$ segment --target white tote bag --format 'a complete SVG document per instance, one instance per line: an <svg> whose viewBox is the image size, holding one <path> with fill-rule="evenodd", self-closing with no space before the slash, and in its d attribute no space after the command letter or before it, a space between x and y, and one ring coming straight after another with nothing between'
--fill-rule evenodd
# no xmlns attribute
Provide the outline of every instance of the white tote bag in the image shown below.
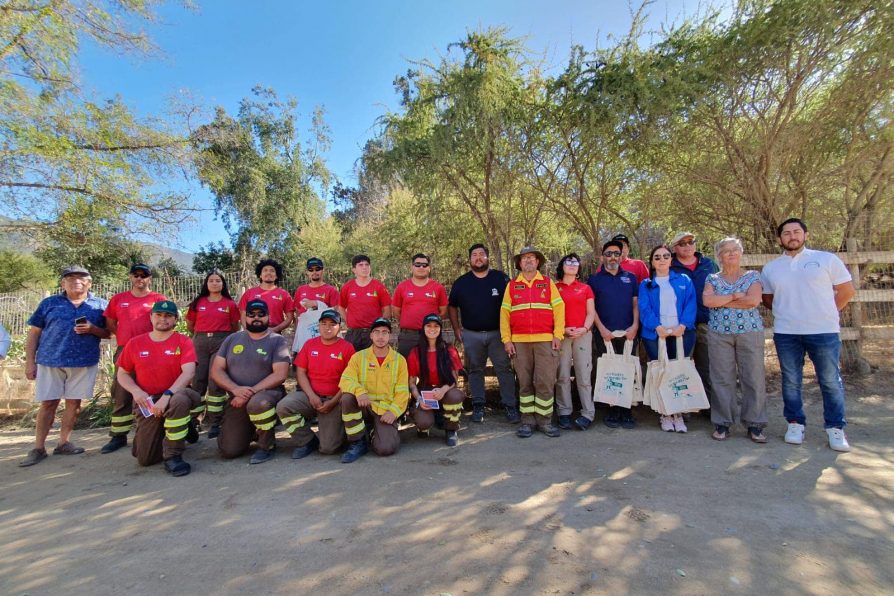
<svg viewBox="0 0 894 596"><path fill-rule="evenodd" d="M297 353L309 339L319 336L319 320L323 311L320 308L306 311L299 316L296 325L296 330L292 348L293 353Z"/></svg>
<svg viewBox="0 0 894 596"><path fill-rule="evenodd" d="M632 342L626 341L623 354L616 354L611 341L605 341L606 351L597 361L597 372L594 384L594 401L614 406L630 408L634 399L638 361L634 364L628 352L632 350Z"/></svg>
<svg viewBox="0 0 894 596"><path fill-rule="evenodd" d="M666 362L659 387L659 393L665 409L664 415L669 415L687 412L695 412L710 407L702 381L691 358L684 356L683 337L676 337L677 343L676 358Z"/></svg>
<svg viewBox="0 0 894 596"><path fill-rule="evenodd" d="M658 338L658 358L648 362L645 383L643 389L643 404L647 405L660 414L664 415L659 388L667 359L666 344L664 339Z"/></svg>

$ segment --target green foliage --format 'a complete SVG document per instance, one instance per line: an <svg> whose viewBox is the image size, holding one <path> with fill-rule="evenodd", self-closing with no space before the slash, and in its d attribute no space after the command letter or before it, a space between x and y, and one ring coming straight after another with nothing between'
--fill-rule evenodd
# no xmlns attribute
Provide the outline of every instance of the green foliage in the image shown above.
<svg viewBox="0 0 894 596"><path fill-rule="evenodd" d="M200 248L193 257L192 269L197 273L203 275L212 270L217 269L224 272L232 270L236 264L236 258L234 252L221 241L215 243L210 243Z"/></svg>
<svg viewBox="0 0 894 596"><path fill-rule="evenodd" d="M39 290L51 289L55 284L58 273L53 271L41 260L29 254L18 253L4 248L0 253L0 293L6 293L24 289Z"/></svg>
<svg viewBox="0 0 894 596"><path fill-rule="evenodd" d="M187 274L173 258L169 257L165 257L158 262L154 267L155 275L157 277L165 277L172 278L184 276Z"/></svg>

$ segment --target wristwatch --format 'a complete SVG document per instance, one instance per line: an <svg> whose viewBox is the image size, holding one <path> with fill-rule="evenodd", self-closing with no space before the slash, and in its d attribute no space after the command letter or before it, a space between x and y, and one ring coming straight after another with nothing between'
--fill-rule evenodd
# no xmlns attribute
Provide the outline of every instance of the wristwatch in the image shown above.
<svg viewBox="0 0 894 596"><path fill-rule="evenodd" d="M175 394L169 389L167 390L165 390L162 395L171 397L172 396Z"/></svg>

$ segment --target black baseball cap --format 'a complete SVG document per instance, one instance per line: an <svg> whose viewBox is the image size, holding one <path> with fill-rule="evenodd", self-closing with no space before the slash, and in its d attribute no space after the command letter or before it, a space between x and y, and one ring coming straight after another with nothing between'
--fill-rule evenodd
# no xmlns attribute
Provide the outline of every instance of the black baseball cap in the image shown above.
<svg viewBox="0 0 894 596"><path fill-rule="evenodd" d="M320 320L327 319L332 321L336 324L341 324L341 317L337 310L333 309L327 309L322 312L320 316Z"/></svg>
<svg viewBox="0 0 894 596"><path fill-rule="evenodd" d="M312 257L307 260L306 264L306 268L309 269L312 267L319 267L323 268L324 264L322 260L316 257Z"/></svg>
<svg viewBox="0 0 894 596"><path fill-rule="evenodd" d="M613 241L620 241L624 243L629 247L630 246L630 242L627 236L623 234L617 234L610 239Z"/></svg>
<svg viewBox="0 0 894 596"><path fill-rule="evenodd" d="M136 271L141 271L145 273L149 276L152 276L151 268L147 265L142 263L138 263L131 266L130 271L131 274L138 272Z"/></svg>
<svg viewBox="0 0 894 596"><path fill-rule="evenodd" d="M379 327L387 327L390 332L392 329L392 325L390 320L384 317L380 317L373 321L370 327L370 331L371 331Z"/></svg>
<svg viewBox="0 0 894 596"><path fill-rule="evenodd" d="M423 322L423 326L429 323L437 323L438 325L443 327L443 323L441 317L434 313L430 313L424 317Z"/></svg>
<svg viewBox="0 0 894 596"><path fill-rule="evenodd" d="M248 313L255 310L261 310L265 315L269 315L269 309L267 304L262 300L256 299L250 301L246 304L245 313Z"/></svg>

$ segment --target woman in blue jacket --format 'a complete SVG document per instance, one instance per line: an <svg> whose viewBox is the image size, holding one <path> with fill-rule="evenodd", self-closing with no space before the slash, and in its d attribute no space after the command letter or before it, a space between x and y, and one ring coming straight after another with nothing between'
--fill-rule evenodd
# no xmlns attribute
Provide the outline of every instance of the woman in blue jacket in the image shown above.
<svg viewBox="0 0 894 596"><path fill-rule="evenodd" d="M667 349L669 358L676 357L676 337L683 337L685 355L689 357L695 344L696 327L697 299L693 283L687 275L671 271L672 253L666 245L659 245L651 251L649 261L650 277L642 282L639 289L638 304L640 316L641 335L650 360L658 359L658 338L667 338ZM686 432L687 430L681 414L671 416L661 416L661 429L670 432Z"/></svg>

